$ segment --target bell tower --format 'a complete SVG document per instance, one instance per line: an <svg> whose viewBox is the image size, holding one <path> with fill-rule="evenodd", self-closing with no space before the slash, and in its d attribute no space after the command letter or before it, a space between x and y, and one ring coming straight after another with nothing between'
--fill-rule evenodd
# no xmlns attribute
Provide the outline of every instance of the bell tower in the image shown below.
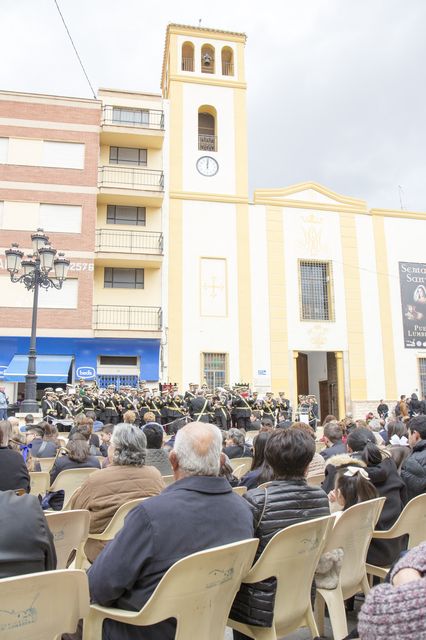
<svg viewBox="0 0 426 640"><path fill-rule="evenodd" d="M248 188L246 89L244 61L245 34L170 24L167 29L162 81L163 97L168 99L170 107L170 194L200 193L231 198L248 198Z"/></svg>
<svg viewBox="0 0 426 640"><path fill-rule="evenodd" d="M165 325L168 329L165 359L168 379L185 386L191 380L202 383L213 377L224 382L252 379L249 230L246 90L244 60L245 34L198 27L170 24L167 29L162 78L162 93L169 112L167 151L168 155L168 221L167 282L164 288ZM214 361L221 371L209 372L209 363Z"/></svg>

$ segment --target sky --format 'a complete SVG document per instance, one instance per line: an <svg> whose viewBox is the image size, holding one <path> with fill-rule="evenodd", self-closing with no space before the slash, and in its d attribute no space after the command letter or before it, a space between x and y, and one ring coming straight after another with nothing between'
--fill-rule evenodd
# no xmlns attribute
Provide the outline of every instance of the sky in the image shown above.
<svg viewBox="0 0 426 640"><path fill-rule="evenodd" d="M426 2L422 0L217 0L209 3L190 0L57 0L93 86L159 92L166 25L170 22L216 28L247 33L246 62L248 92L250 188L277 188L308 181L318 182L338 193L364 199L372 207L426 211L426 120L425 116ZM0 0L0 89L74 96L91 97L90 89L77 60L53 0Z"/></svg>

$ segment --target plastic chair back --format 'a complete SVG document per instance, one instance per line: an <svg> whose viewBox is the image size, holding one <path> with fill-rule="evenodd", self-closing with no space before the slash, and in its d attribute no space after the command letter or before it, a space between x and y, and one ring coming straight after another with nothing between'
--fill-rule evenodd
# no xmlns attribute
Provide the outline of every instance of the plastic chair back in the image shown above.
<svg viewBox="0 0 426 640"><path fill-rule="evenodd" d="M321 486L321 485L325 478L325 474L324 473L320 473L318 474L314 474L306 478L308 485L315 486Z"/></svg>
<svg viewBox="0 0 426 640"><path fill-rule="evenodd" d="M234 470L238 467L243 466L243 473L240 475L243 475L250 470L252 462L252 458L250 457L243 457L239 458L233 458L229 459L229 463Z"/></svg>
<svg viewBox="0 0 426 640"><path fill-rule="evenodd" d="M244 495L247 491L247 487L245 486L235 486L237 487L233 487L233 492L238 494L239 495Z"/></svg>
<svg viewBox="0 0 426 640"><path fill-rule="evenodd" d="M40 465L41 471L45 472L49 472L53 465L56 459L56 457L50 457L48 458L34 458L35 462L38 462Z"/></svg>
<svg viewBox="0 0 426 640"><path fill-rule="evenodd" d="M234 598L242 580L252 564L258 543L258 539L250 539L196 553L177 562L165 574L151 597L140 612L132 612L92 605L89 616L84 622L83 640L100 640L103 618L111 618L127 624L142 626L154 624L172 617L178 619L175 640L188 640L195 637L213 640L223 640L228 615Z"/></svg>
<svg viewBox="0 0 426 640"><path fill-rule="evenodd" d="M89 598L88 581L85 572L78 570L61 570L57 571L42 572L0 580L0 636L6 640L52 640L64 633L75 633L79 618L84 618L89 613Z"/></svg>
<svg viewBox="0 0 426 640"><path fill-rule="evenodd" d="M344 600L352 596L358 591L361 591L366 582L366 570L365 563L368 550L374 529L386 499L381 497L354 505L343 512L336 522L327 541L324 551L331 551L338 548L342 548L344 553L342 567L340 575L340 582Z"/></svg>
<svg viewBox="0 0 426 640"><path fill-rule="evenodd" d="M166 476L162 476L164 483L165 481L166 486L170 486L169 485L174 483L175 482L175 478L174 475L164 475Z"/></svg>
<svg viewBox="0 0 426 640"><path fill-rule="evenodd" d="M89 534L89 538L98 540L107 541L112 540L121 529L123 527L125 518L130 511L136 507L142 502L147 499L146 497L129 501L120 506L103 532L96 534Z"/></svg>
<svg viewBox="0 0 426 640"><path fill-rule="evenodd" d="M245 583L254 583L274 576L277 581L277 588L275 600L274 627L269 635L264 635L266 629L238 623L229 618L227 625L253 638L276 638L286 635L301 626L309 626L313 636L318 636L311 605L311 586L316 568L334 520L334 516L326 516L290 526L274 535L253 567L243 581Z"/></svg>
<svg viewBox="0 0 426 640"><path fill-rule="evenodd" d="M79 468L75 469L68 469L61 472L59 474L54 481L51 487L52 491L64 490L64 508L67 506L73 493L80 487L89 475L94 472L100 470L96 468Z"/></svg>
<svg viewBox="0 0 426 640"><path fill-rule="evenodd" d="M46 512L46 517L49 528L53 535L57 559L57 569L67 569L67 562L72 551L82 549L87 539L89 532L90 518L90 514L88 510L75 510L73 511ZM75 568L81 568L79 565Z"/></svg>
<svg viewBox="0 0 426 640"><path fill-rule="evenodd" d="M408 550L417 546L426 540L426 494L421 494L408 502L395 523L388 531L375 531L372 538L382 539L386 539L398 537L402 535L409 534Z"/></svg>
<svg viewBox="0 0 426 640"><path fill-rule="evenodd" d="M43 471L39 472L30 472L30 487L31 485L30 494L37 496L39 495L44 496L48 489L50 485L50 476L48 471Z"/></svg>

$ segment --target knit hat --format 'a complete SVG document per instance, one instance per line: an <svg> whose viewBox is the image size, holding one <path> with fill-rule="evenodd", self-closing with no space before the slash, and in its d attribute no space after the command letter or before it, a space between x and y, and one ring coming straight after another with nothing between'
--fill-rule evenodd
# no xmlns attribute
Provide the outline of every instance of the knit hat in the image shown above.
<svg viewBox="0 0 426 640"><path fill-rule="evenodd" d="M420 640L426 638L426 617L423 612L426 601L426 543L423 543L410 551L399 560L391 571L391 581L399 570L406 568L412 568L418 571L422 577L420 579L405 583L397 587L387 583L378 585L370 591L360 612L358 622L359 636L361 640Z"/></svg>

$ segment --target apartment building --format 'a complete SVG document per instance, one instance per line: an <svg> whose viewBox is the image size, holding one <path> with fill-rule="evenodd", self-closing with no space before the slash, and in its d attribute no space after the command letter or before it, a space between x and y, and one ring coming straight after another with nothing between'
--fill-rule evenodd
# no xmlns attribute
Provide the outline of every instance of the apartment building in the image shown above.
<svg viewBox="0 0 426 640"><path fill-rule="evenodd" d="M31 233L42 227L55 249L65 252L71 263L68 278L61 290L40 291L37 339L39 390L48 385L63 384L77 379L96 380L102 386L112 383L135 383L141 379L158 380L162 318L161 302L163 249L162 208L164 193L162 150L164 135L164 118L161 96L100 90L98 100L0 92L0 244L2 252L15 241L29 255L31 251ZM21 283L11 283L3 257L0 261L0 374L13 400L22 392L26 369L33 296Z"/></svg>

